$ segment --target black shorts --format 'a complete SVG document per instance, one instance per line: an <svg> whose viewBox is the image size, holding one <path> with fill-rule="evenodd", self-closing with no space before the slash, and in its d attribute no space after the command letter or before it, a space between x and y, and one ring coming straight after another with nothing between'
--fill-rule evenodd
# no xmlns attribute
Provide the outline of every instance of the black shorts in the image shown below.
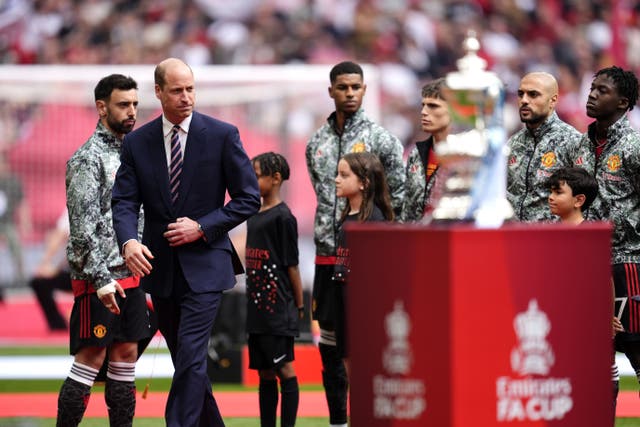
<svg viewBox="0 0 640 427"><path fill-rule="evenodd" d="M155 332L155 328L152 325L145 293L140 287L135 288L125 289L126 298L121 297L116 293L116 299L121 311L120 315L116 315L110 312L99 299L96 293L85 294L75 298L70 320L70 354L75 355L82 347L106 347L115 342L137 342L150 339Z"/></svg>
<svg viewBox="0 0 640 427"><path fill-rule="evenodd" d="M313 319L318 321L321 328L334 331L336 327L336 322L340 314L335 302L340 298L341 290L345 284L333 280L334 269L334 265L316 265L314 279L312 295L312 313Z"/></svg>
<svg viewBox="0 0 640 427"><path fill-rule="evenodd" d="M295 360L294 351L294 336L287 336L263 334L249 334L248 342L249 356L249 369L262 370L277 369L287 362L291 362Z"/></svg>
<svg viewBox="0 0 640 427"><path fill-rule="evenodd" d="M636 352L640 345L640 334L623 332L615 334L614 341L614 349L619 352L626 353L630 351L632 352Z"/></svg>
<svg viewBox="0 0 640 427"><path fill-rule="evenodd" d="M612 266L615 291L615 308L614 315L618 317L622 324L626 332L634 334L640 333L640 283L639 264L615 264Z"/></svg>

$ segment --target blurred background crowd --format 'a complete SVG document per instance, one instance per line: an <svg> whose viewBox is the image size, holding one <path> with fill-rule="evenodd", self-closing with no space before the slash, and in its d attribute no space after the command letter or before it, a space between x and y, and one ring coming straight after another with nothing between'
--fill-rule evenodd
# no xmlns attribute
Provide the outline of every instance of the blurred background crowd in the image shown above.
<svg viewBox="0 0 640 427"><path fill-rule="evenodd" d="M416 109L421 82L455 69L455 60L461 56L461 42L469 29L476 30L482 45L481 54L514 93L521 75L530 70L545 69L557 76L561 90L559 114L580 130L585 130L584 99L594 71L612 63L638 71L640 67L640 0L485 0L469 1L447 0L252 0L2 0L0 8L0 62L7 64L154 64L168 56L180 57L193 66L208 64L332 64L346 58L379 66L383 75L383 108L391 112L385 124L405 142L409 143L416 127Z"/></svg>
<svg viewBox="0 0 640 427"><path fill-rule="evenodd" d="M0 65L155 64L169 56L179 57L192 66L212 65L327 64L326 92L329 66L346 59L376 66L380 76L380 123L398 136L408 149L419 137L420 87L426 82L456 69L456 60L463 56L462 42L469 30L474 30L481 44L480 54L505 83L508 94L505 125L509 134L520 127L514 97L521 76L528 71L545 70L556 76L561 87L557 113L583 133L589 121L585 114L586 95L595 70L614 64L640 73L640 0L240 0L0 0ZM48 110L26 103L7 102L4 98L0 100L0 182L0 217L0 249L11 255L12 236L3 231L5 223L14 225L13 234L28 236L33 218L42 213L42 205L20 206L25 194L33 199L34 188L21 189L12 172L21 159L50 147L50 123L62 123L71 117L58 107ZM65 158L91 134L96 118L91 106L84 121L77 120L77 111L72 113L80 128L66 152L46 152L50 159L58 156L59 171L37 185L62 185ZM318 122L296 118L303 153L304 138L310 136ZM256 134L255 140L261 140L261 125L249 119L241 127L242 135ZM57 205L38 226L54 226L62 206ZM49 123L40 129L34 119L47 113ZM17 141L23 141L22 154L13 153ZM322 120L331 111L322 104ZM24 273L12 275L24 281ZM16 271L26 268L13 263ZM50 192L38 191L38 198ZM634 114L631 123L640 123ZM303 223L311 224L306 214Z"/></svg>

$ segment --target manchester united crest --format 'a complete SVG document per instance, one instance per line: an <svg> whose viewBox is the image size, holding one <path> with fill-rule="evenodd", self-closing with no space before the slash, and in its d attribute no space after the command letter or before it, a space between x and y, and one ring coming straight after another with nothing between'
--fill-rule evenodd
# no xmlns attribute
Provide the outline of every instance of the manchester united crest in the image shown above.
<svg viewBox="0 0 640 427"><path fill-rule="evenodd" d="M614 154L609 156L606 163L607 167L610 172L616 172L620 169L621 165L621 160L619 155L618 154Z"/></svg>
<svg viewBox="0 0 640 427"><path fill-rule="evenodd" d="M557 159L555 153L556 152L551 151L546 153L541 157L541 166L545 168L550 168L556 165Z"/></svg>
<svg viewBox="0 0 640 427"><path fill-rule="evenodd" d="M351 152L356 153L364 152L366 151L366 147L364 143L365 142L358 142L353 145Z"/></svg>
<svg viewBox="0 0 640 427"><path fill-rule="evenodd" d="M96 337L98 338L102 338L106 335L107 331L107 329L104 325L100 324L98 324L93 328L93 332Z"/></svg>

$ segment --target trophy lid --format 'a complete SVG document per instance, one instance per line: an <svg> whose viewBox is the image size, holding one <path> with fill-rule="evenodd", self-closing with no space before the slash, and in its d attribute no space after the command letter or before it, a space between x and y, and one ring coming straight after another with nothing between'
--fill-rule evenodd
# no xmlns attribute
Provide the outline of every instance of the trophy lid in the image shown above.
<svg viewBox="0 0 640 427"><path fill-rule="evenodd" d="M448 73L446 77L446 83L449 88L453 90L481 90L497 84L501 85L502 83L495 73L486 71L487 61L477 55L480 48L480 43L476 36L475 31L471 30L467 34L467 36L463 43L466 54L456 62L459 71Z"/></svg>

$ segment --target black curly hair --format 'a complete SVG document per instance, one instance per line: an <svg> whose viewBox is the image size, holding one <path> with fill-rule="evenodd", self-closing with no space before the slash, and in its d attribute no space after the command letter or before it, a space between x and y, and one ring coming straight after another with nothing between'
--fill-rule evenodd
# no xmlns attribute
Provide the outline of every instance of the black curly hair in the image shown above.
<svg viewBox="0 0 640 427"><path fill-rule="evenodd" d="M290 175L290 168L285 158L280 154L273 152L267 152L255 156L251 161L254 166L258 162L260 166L260 174L264 176L273 176L277 173L280 173L282 181L289 179Z"/></svg>
<svg viewBox="0 0 640 427"><path fill-rule="evenodd" d="M638 99L638 79L632 71L626 71L619 67L615 66L611 66L600 70L595 73L594 78L604 74L611 79L615 84L619 95L627 98L629 104L628 107L628 111L632 110L636 104Z"/></svg>

